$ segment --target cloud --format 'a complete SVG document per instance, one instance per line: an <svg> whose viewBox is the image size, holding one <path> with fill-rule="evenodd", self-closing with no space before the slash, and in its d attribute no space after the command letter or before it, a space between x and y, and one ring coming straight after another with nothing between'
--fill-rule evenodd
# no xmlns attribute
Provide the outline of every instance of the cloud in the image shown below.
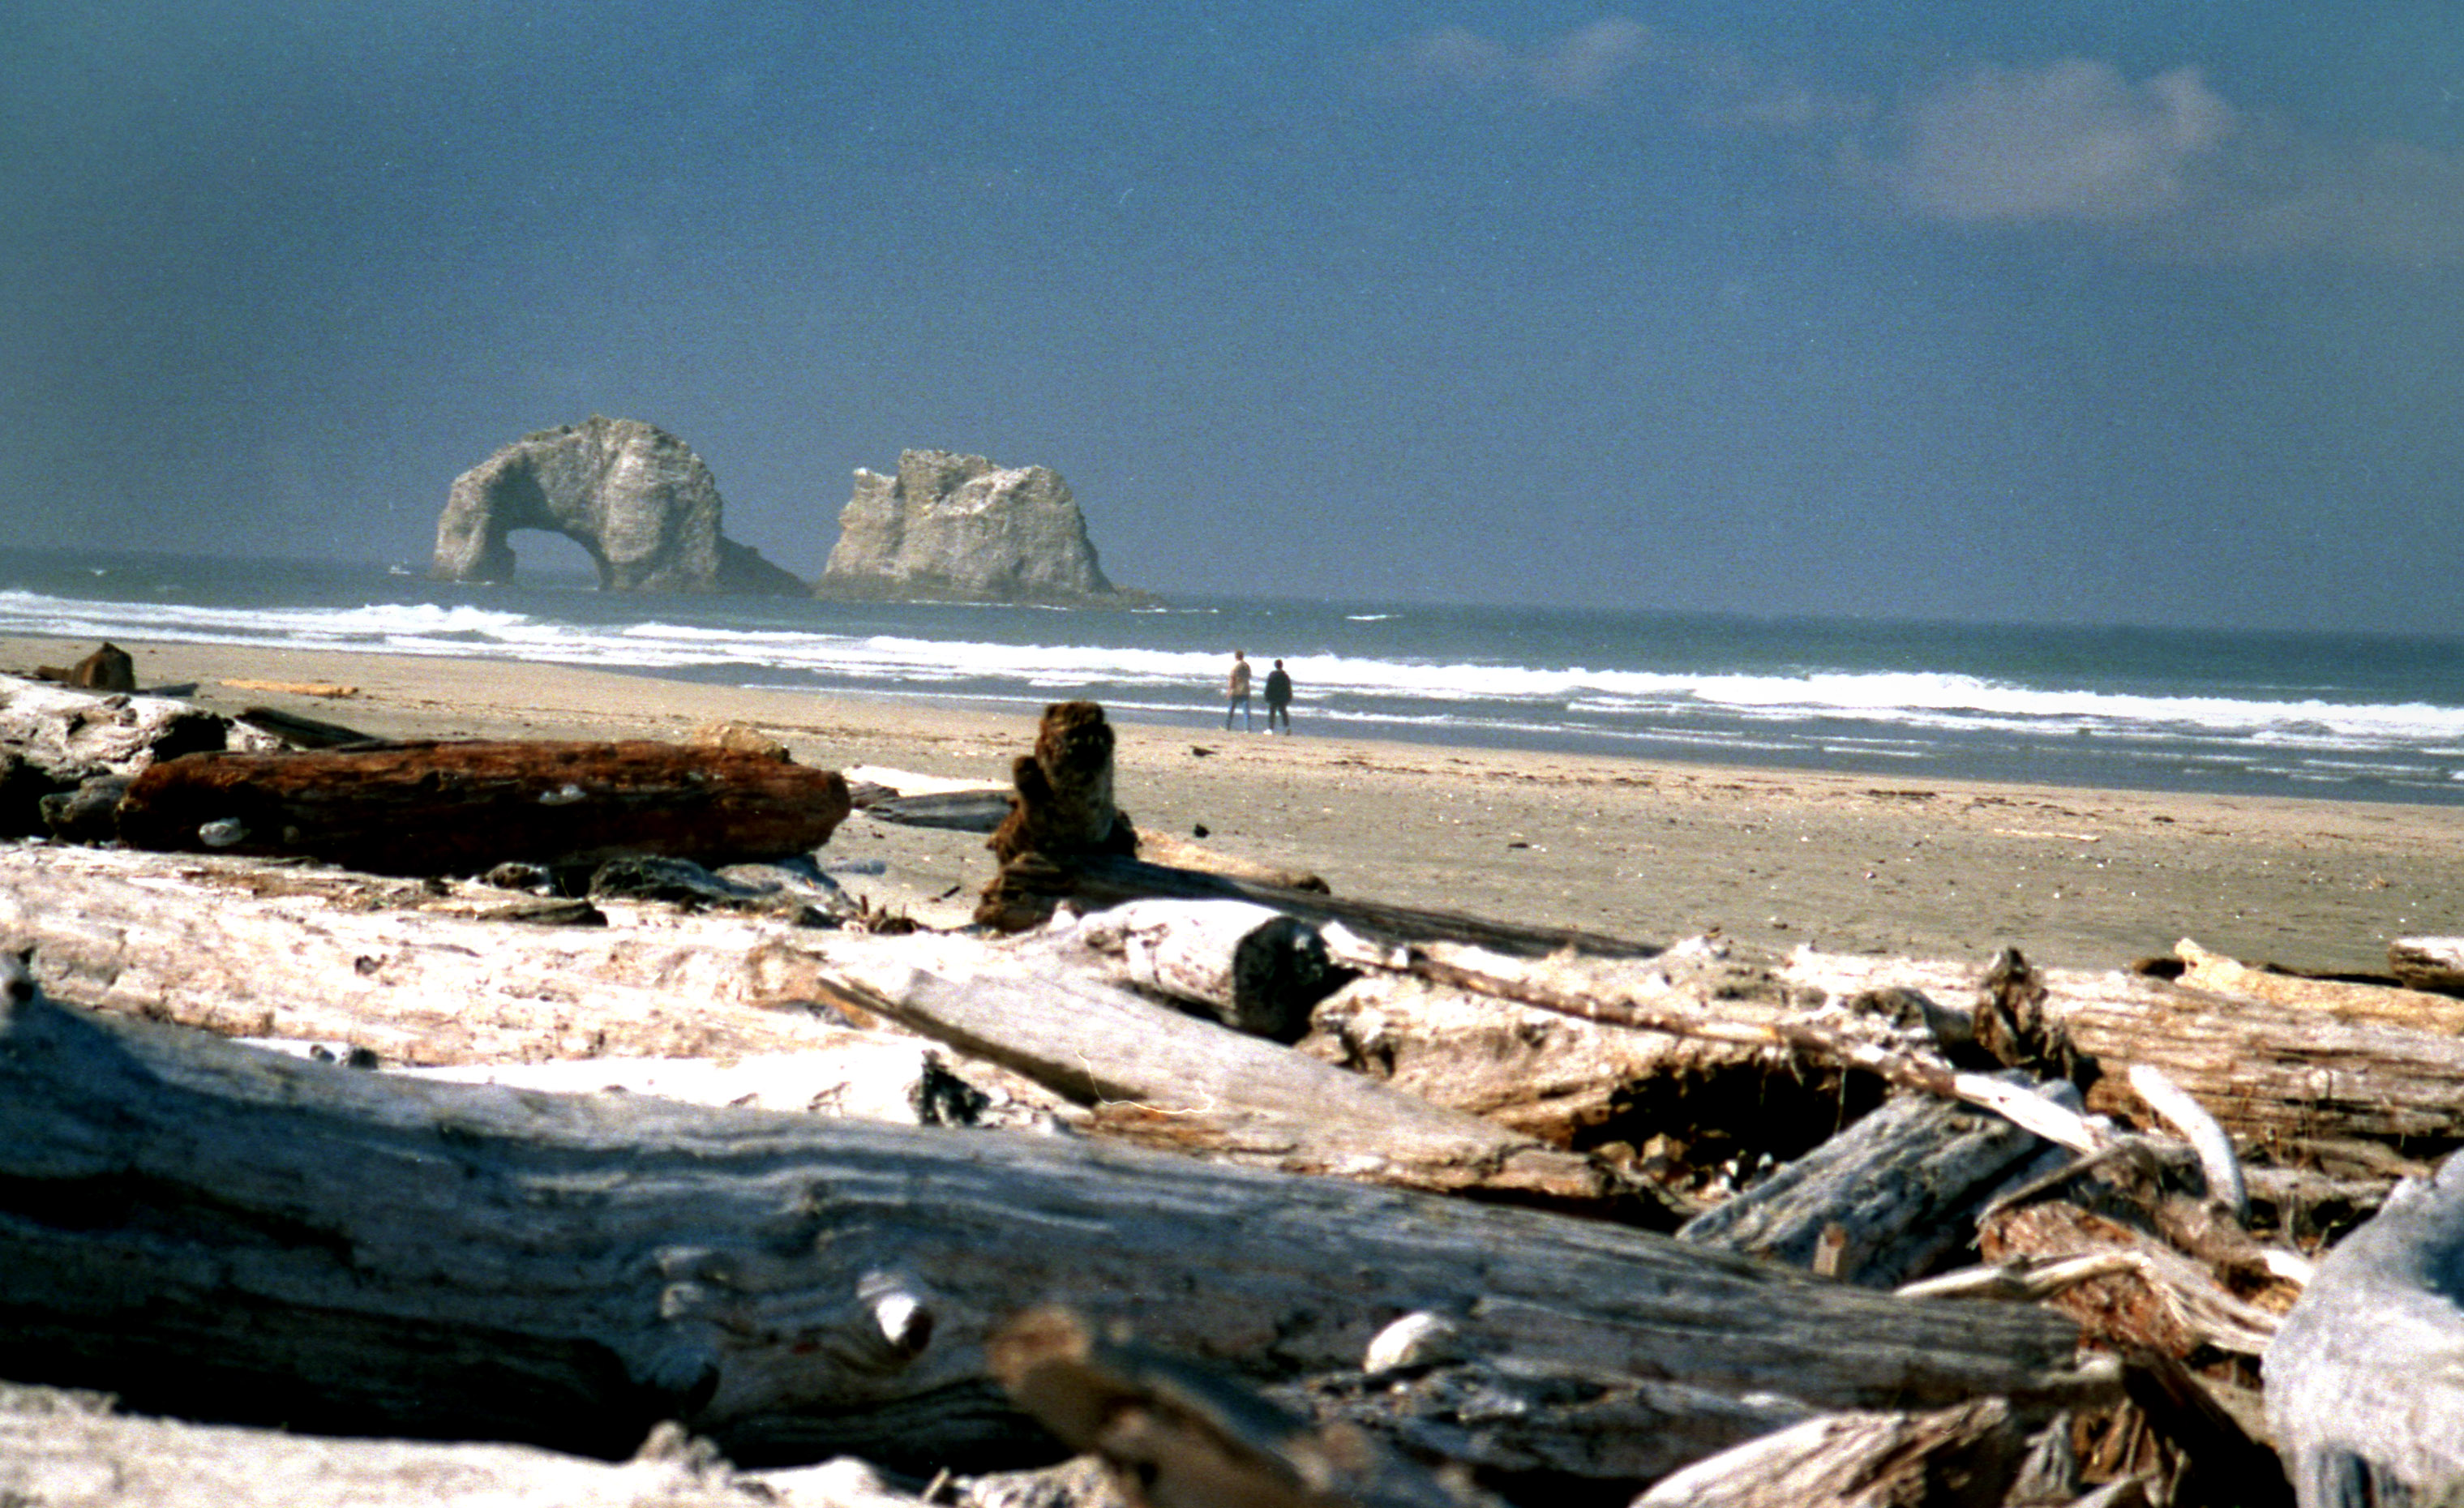
<svg viewBox="0 0 2464 1508"><path fill-rule="evenodd" d="M1379 51L1370 59L1369 74L1373 82L1387 91L1410 95L1433 95L1485 91L1505 83L1518 72L1522 63L1510 50L1462 26L1450 25L1429 31Z"/></svg>
<svg viewBox="0 0 2464 1508"><path fill-rule="evenodd" d="M1632 20L1613 18L1591 24L1529 49L1517 49L1455 24L1423 32L1373 55L1368 71L1371 81L1384 92L1424 97L1487 93L1525 94L1558 100L1596 101L1606 97L1618 80L1641 64L1653 50L1651 30Z"/></svg>
<svg viewBox="0 0 2464 1508"><path fill-rule="evenodd" d="M1524 67L1533 85L1545 94L1557 98L1592 100L1601 98L1622 77L1647 59L1655 45L1652 32L1640 24L1624 18L1610 18L1579 28L1526 60Z"/></svg>
<svg viewBox="0 0 2464 1508"><path fill-rule="evenodd" d="M2251 260L2299 256L2434 264L2464 262L2464 159L2400 142L2350 142L2317 139L2264 112L2236 108L2209 87L2197 67L2178 67L2133 83L2110 64L2071 57L2030 69L1980 65L1919 89L1880 122L1881 148L1852 140L1837 159L1844 175L1913 219L1970 228L2083 228L2114 235L2143 253L2167 259Z"/></svg>
<svg viewBox="0 0 2464 1508"><path fill-rule="evenodd" d="M1602 106L1642 90L1672 98L1705 124L1742 131L1797 130L1817 122L1855 119L1865 113L1864 103L1826 94L1796 79L1754 65L1742 54L1655 30L1631 18L1610 17L1518 48L1455 24L1428 30L1373 54L1364 72L1371 87L1383 94L1429 98L1482 95Z"/></svg>
<svg viewBox="0 0 2464 1508"><path fill-rule="evenodd" d="M2240 175L2195 222L2170 229L2170 241L2192 252L2252 259L2323 253L2342 258L2426 266L2464 264L2464 158L2397 142L2315 142L2271 129L2255 135L2237 166Z"/></svg>
<svg viewBox="0 0 2464 1508"><path fill-rule="evenodd" d="M1895 121L1902 149L1881 168L1880 178L1900 204L1925 217L1956 223L2068 220L2112 223L2138 221L2181 208L2204 168L2216 162L2236 128L2236 112L2206 86L2197 68L2177 68L2134 85L2108 64L2068 58L2033 71L1979 67L1906 103Z"/></svg>

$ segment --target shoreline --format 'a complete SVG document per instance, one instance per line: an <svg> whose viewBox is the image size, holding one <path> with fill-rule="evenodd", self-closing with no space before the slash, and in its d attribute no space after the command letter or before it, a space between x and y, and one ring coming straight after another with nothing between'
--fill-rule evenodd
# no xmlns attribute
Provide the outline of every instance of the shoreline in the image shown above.
<svg viewBox="0 0 2464 1508"><path fill-rule="evenodd" d="M1319 873L1340 893L1570 927L1661 944L1714 929L1752 946L1980 960L2007 945L2043 965L2112 969L2190 939L2239 959L2324 972L2383 973L2391 936L2464 933L2464 807L2024 784L1895 771L1887 775L1748 767L1310 734L1291 737L1121 721L1116 757L1119 800L1138 822L1260 862ZM801 763L841 769L877 765L946 779L1005 781L1009 759L1032 745L1035 709L956 709L877 697L821 696L560 666L130 639L141 687L197 683L196 700L223 713L260 704L387 737L688 738L704 722L742 721L781 740ZM879 861L879 896L937 926L963 912L994 868L979 836L876 824L857 818L833 838L825 860ZM75 663L92 641L0 637L0 669ZM355 685L356 695L332 699L228 688L237 679Z"/></svg>

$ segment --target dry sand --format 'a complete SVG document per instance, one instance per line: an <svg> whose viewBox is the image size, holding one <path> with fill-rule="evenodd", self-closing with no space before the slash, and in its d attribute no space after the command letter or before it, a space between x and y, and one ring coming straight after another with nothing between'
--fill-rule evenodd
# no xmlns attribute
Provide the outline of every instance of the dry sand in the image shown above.
<svg viewBox="0 0 2464 1508"><path fill-rule="evenodd" d="M2146 793L1781 771L1400 744L1303 733L1292 738L1121 724L1119 799L1137 821L1260 861L1318 872L1339 892L1664 942L1715 929L1757 945L1972 958L2013 944L2040 963L2107 968L2168 950L2181 937L2248 960L2349 973L2384 970L2389 937L2464 932L2464 808ZM747 690L547 666L130 642L143 686L198 682L197 700L226 712L262 704L385 736L683 737L714 719L745 722L781 740L801 762L826 767L885 766L953 779L998 780L1032 739L1037 708L960 711L888 701ZM958 916L992 870L979 836L888 826L860 818L847 823L824 858L882 861L878 893L936 923ZM0 638L0 667L72 663L91 643ZM235 679L353 685L355 695L330 699L227 688Z"/></svg>

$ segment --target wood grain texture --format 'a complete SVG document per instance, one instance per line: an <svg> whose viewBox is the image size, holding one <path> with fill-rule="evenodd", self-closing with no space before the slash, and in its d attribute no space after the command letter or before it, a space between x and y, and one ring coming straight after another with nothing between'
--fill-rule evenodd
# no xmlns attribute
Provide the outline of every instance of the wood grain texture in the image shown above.
<svg viewBox="0 0 2464 1508"><path fill-rule="evenodd" d="M132 782L119 809L119 836L130 845L160 850L299 855L381 874L419 876L479 873L503 861L576 866L631 853L680 857L714 865L807 852L821 846L852 808L843 776L748 753L640 740L611 743L547 741L414 743L272 754L201 754L153 764Z"/></svg>
<svg viewBox="0 0 2464 1508"><path fill-rule="evenodd" d="M617 1455L671 1416L715 1437L738 1462L851 1452L892 1465L1030 1441L985 1379L983 1339L1000 1319L1036 1301L1131 1319L1155 1344L1260 1378L1354 1366L1369 1339L1397 1313L1446 1312L1483 1347L1594 1369L1844 1405L1903 1404L2079 1388L2072 1323L2036 1308L1898 1300L1594 1222L1322 1179L1258 1173L1061 1138L869 1126L794 1116L415 1082L290 1059L167 1026L86 1014L34 997L11 1005L0 1036L0 1371L33 1381L113 1388L136 1407L325 1429L512 1439Z"/></svg>

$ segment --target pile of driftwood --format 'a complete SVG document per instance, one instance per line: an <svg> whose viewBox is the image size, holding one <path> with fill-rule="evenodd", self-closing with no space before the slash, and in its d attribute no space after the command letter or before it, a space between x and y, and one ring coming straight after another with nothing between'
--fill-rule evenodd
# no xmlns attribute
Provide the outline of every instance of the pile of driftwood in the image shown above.
<svg viewBox="0 0 2464 1508"><path fill-rule="evenodd" d="M2464 1477L2455 1290L2464 1200L2421 1160L2464 1140L2464 1008L2453 949L2419 940L2399 958L2415 986L2268 973L2196 950L2131 973L1739 951L1705 939L1663 949L1391 906L1149 859L1111 790L1111 732L1089 703L1053 709L1006 801L973 806L1001 863L972 929L935 933L847 906L809 856L843 820L948 820L965 801L906 801L757 751L646 745L381 745L217 720L180 702L5 683L0 730L54 837L0 844L0 1497L33 1501L748 1503L1959 1503L2390 1501Z"/></svg>

